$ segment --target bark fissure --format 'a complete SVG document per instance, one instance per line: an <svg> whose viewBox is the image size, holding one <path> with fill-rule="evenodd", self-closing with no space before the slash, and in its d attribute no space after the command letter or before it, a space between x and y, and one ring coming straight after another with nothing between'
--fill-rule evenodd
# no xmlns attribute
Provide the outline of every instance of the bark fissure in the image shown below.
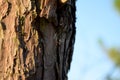
<svg viewBox="0 0 120 80"><path fill-rule="evenodd" d="M67 80L67 74L70 68L70 63L71 63L74 46L76 29L75 28L75 0L1 0L0 3L0 64L0 80Z"/></svg>

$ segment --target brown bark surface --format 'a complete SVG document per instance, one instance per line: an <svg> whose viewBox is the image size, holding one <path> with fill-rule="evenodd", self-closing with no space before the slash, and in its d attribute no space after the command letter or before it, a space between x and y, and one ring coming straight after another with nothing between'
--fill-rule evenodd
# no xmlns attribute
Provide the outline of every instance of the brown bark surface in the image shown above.
<svg viewBox="0 0 120 80"><path fill-rule="evenodd" d="M12 0L0 0L0 80L67 80L67 75L69 68L70 70L70 65L72 58L73 51L74 47L75 35L76 30L75 29L75 0L65 0Z"/></svg>

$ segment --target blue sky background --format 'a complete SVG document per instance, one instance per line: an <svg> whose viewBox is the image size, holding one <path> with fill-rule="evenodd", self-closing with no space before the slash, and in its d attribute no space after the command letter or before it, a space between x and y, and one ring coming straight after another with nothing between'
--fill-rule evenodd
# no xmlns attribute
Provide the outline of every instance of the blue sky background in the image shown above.
<svg viewBox="0 0 120 80"><path fill-rule="evenodd" d="M106 75L106 74L110 72L114 65L105 53L101 48L98 42L98 39L101 38L104 42L106 47L110 47L115 46L120 47L120 16L114 8L113 4L113 0L77 0L77 20L76 24L77 30L75 47L74 52L73 59L70 72L69 72L68 76L69 76L68 80L104 80L104 78Z"/></svg>

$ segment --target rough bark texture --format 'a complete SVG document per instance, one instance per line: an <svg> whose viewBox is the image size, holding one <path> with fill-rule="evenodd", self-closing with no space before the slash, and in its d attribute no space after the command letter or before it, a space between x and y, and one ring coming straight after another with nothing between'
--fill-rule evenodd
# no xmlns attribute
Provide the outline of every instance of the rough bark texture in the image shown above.
<svg viewBox="0 0 120 80"><path fill-rule="evenodd" d="M68 71L70 68L70 63L71 63L74 46L75 36L75 0L45 0L0 0L0 80L67 80L67 75Z"/></svg>

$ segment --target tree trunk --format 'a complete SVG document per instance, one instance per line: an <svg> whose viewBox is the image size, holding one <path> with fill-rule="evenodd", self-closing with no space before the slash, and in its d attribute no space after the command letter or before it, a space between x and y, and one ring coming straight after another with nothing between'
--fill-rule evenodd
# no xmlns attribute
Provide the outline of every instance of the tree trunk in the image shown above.
<svg viewBox="0 0 120 80"><path fill-rule="evenodd" d="M70 63L71 63L74 46L76 28L75 30L75 0L0 0L0 80L67 80L67 75L68 71L70 68Z"/></svg>

